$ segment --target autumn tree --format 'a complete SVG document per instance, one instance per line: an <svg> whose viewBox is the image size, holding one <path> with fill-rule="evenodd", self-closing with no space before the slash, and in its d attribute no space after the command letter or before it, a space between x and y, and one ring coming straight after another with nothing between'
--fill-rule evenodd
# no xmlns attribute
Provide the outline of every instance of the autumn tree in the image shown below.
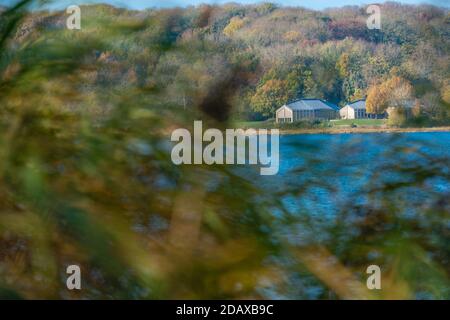
<svg viewBox="0 0 450 320"><path fill-rule="evenodd" d="M441 95L442 99L446 104L450 104L450 84L447 84L443 86L441 90Z"/></svg>
<svg viewBox="0 0 450 320"><path fill-rule="evenodd" d="M439 93L435 92L431 91L433 92L427 92L421 99L421 106L424 113L424 114L428 116L428 118L432 118L436 119L441 117L444 110L442 107L441 103L441 99Z"/></svg>
<svg viewBox="0 0 450 320"><path fill-rule="evenodd" d="M253 111L260 112L263 116L268 117L273 116L276 109L286 103L289 97L288 96L286 89L287 84L286 81L277 79L270 79L263 84L257 88L256 92L251 99L251 103Z"/></svg>
<svg viewBox="0 0 450 320"><path fill-rule="evenodd" d="M354 53L350 54L345 52L339 58L336 64L336 69L338 70L340 78L342 79L342 94L346 101L353 101L358 100L364 98L367 85L363 75L362 68L363 63L364 65L364 59L358 54Z"/></svg>
<svg viewBox="0 0 450 320"><path fill-rule="evenodd" d="M230 21L228 25L224 28L223 32L226 36L231 37L233 34L244 26L246 22L246 20L245 18L237 17L233 17Z"/></svg>
<svg viewBox="0 0 450 320"><path fill-rule="evenodd" d="M379 114L385 112L387 108L391 107L400 108L405 106L413 97L413 87L406 79L396 76L395 76L380 84L371 86L368 91L366 103L367 113L375 113Z"/></svg>

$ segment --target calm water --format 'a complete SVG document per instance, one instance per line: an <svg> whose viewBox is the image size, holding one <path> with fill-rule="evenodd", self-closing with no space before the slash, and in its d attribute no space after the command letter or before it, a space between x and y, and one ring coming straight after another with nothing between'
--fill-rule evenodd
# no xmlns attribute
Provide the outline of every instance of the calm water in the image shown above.
<svg viewBox="0 0 450 320"><path fill-rule="evenodd" d="M450 132L435 132L433 133L417 133L341 134L287 135L280 138L280 170L278 176L262 177L256 178L257 184L274 192L289 189L295 194L283 196L284 202L290 211L306 212L323 215L332 214L338 209L349 204L364 203L367 199L368 190L379 185L387 185L399 182L404 182L407 186L396 191L404 194L399 196L409 197L410 202L425 201L431 194L442 193L450 193L449 175L450 157ZM424 175L429 175L422 183L414 174L422 170ZM431 168L433 172L425 172Z"/></svg>

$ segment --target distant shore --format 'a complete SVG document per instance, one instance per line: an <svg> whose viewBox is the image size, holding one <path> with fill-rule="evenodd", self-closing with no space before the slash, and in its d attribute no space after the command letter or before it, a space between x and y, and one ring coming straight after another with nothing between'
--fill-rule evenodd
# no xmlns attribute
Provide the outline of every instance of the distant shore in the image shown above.
<svg viewBox="0 0 450 320"><path fill-rule="evenodd" d="M297 129L280 129L280 134L284 135L301 134L341 134L364 133L403 133L426 132L450 132L450 126L443 126L441 127L430 127L408 128L384 127L353 127L339 128L335 127L329 128Z"/></svg>
<svg viewBox="0 0 450 320"><path fill-rule="evenodd" d="M258 126L234 126L234 130L240 129L245 130L250 129L254 129L256 134L259 134L259 130L262 129L270 130L277 129L279 130L280 135L314 134L349 134L372 133L400 133L431 132L450 132L450 126L428 127L400 127L378 126L366 126L354 127L340 126L320 128L277 128L272 125L264 126L263 124ZM170 135L174 130L179 128L176 126L172 126L169 128L165 128L163 131L164 134Z"/></svg>

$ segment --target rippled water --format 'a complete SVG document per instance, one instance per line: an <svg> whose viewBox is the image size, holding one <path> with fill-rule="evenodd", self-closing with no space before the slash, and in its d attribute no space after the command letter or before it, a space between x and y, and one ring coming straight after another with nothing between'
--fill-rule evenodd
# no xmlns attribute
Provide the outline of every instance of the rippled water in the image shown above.
<svg viewBox="0 0 450 320"><path fill-rule="evenodd" d="M406 133L336 134L286 135L280 137L280 170L277 176L269 176L256 178L257 184L265 188L275 191L287 188L295 192L299 191L297 195L286 196L284 200L288 208L293 211L306 211L313 214L331 214L338 208L348 204L363 203L367 200L367 187L373 188L378 184L388 185L398 182L406 183L404 190L412 200L418 201L422 198L426 198L430 192L450 193L450 185L447 176L449 172L450 160L450 132L434 132L432 133ZM411 180L410 170L416 170L426 169L431 167L436 169L438 175L425 180L423 184L415 179ZM409 183L412 189L408 189Z"/></svg>

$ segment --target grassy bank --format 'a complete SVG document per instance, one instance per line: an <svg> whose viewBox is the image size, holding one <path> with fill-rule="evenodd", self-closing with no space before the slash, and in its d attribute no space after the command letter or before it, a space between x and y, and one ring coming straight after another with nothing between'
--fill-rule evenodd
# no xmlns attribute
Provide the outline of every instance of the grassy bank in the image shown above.
<svg viewBox="0 0 450 320"><path fill-rule="evenodd" d="M345 120L331 120L330 123L333 127L347 126L354 127L361 127L359 126L368 127L366 126L372 127L376 127L385 126L387 121L384 119L347 119Z"/></svg>
<svg viewBox="0 0 450 320"><path fill-rule="evenodd" d="M337 128L339 127L334 127L323 129L318 128L316 129L281 129L280 133L284 135L295 134L321 134L319 133L328 134L341 134L364 133L385 133L418 132L450 132L450 126L443 127L421 127L419 128L407 127L345 127Z"/></svg>
<svg viewBox="0 0 450 320"><path fill-rule="evenodd" d="M344 120L318 121L303 121L291 123L278 124L272 119L264 121L235 121L233 124L234 128L238 128L247 129L251 128L258 129L279 129L282 134L319 133L328 133L332 134L347 133L366 133L389 132L435 132L450 131L450 126L441 126L427 127L409 126L401 127L389 126L386 119L366 119Z"/></svg>

